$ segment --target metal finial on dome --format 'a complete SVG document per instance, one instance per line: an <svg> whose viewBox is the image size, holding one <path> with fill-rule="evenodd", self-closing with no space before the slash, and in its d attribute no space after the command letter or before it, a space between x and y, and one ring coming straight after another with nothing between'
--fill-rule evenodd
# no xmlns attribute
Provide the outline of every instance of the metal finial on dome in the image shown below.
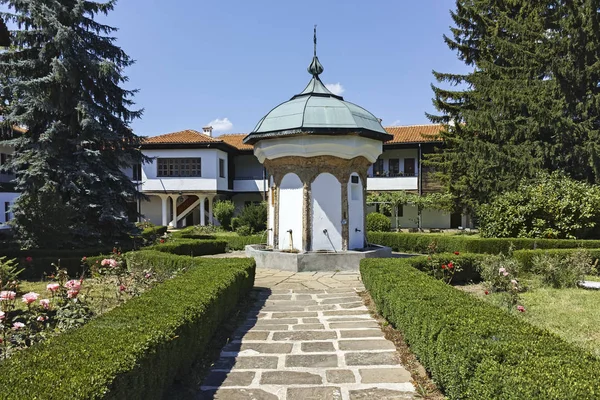
<svg viewBox="0 0 600 400"><path fill-rule="evenodd" d="M314 77L318 77L324 70L324 69L321 63L319 62L316 51L317 42L316 29L317 26L315 24L314 29L314 52L313 59L311 63L308 68L308 72L314 76Z"/></svg>

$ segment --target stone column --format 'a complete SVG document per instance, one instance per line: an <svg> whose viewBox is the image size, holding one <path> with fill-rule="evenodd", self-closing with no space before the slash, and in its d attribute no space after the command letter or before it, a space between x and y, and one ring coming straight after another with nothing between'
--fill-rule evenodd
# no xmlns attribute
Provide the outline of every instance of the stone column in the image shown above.
<svg viewBox="0 0 600 400"><path fill-rule="evenodd" d="M348 193L348 184L346 179L342 179L340 185L341 183L341 198L342 224L342 250L347 252L349 241L349 218Z"/></svg>
<svg viewBox="0 0 600 400"><path fill-rule="evenodd" d="M303 239L304 247L303 249L306 253L312 249L312 215L311 192L311 182L304 182L303 193Z"/></svg>
<svg viewBox="0 0 600 400"><path fill-rule="evenodd" d="M170 225L175 228L177 228L177 200L179 197L179 195L173 195L175 196L171 196L172 202L173 215L173 219Z"/></svg>
<svg viewBox="0 0 600 400"><path fill-rule="evenodd" d="M213 203L214 197L208 197L209 206L208 213L208 223L209 225L213 225Z"/></svg>
<svg viewBox="0 0 600 400"><path fill-rule="evenodd" d="M162 225L167 227L168 223L168 206L167 201L169 197L165 195L158 195L161 199L162 211L161 210L162 221Z"/></svg>
<svg viewBox="0 0 600 400"><path fill-rule="evenodd" d="M204 197L199 196L200 200L200 225L204 226L206 225L205 216L205 202L206 198Z"/></svg>

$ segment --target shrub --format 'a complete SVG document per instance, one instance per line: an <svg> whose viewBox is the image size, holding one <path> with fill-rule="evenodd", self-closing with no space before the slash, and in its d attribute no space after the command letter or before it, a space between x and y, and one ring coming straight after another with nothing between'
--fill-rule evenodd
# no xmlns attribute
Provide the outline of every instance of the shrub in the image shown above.
<svg viewBox="0 0 600 400"><path fill-rule="evenodd" d="M551 254L544 252L533 257L532 270L535 274L540 275L542 282L547 285L556 288L576 287L578 282L584 279L585 275L589 274L594 270L593 259L589 251L582 248L562 255L555 254Z"/></svg>
<svg viewBox="0 0 600 400"><path fill-rule="evenodd" d="M238 235L243 236L247 236L251 235L252 232L250 227L246 225L242 225L242 226L237 227L236 232Z"/></svg>
<svg viewBox="0 0 600 400"><path fill-rule="evenodd" d="M143 252L154 260L170 258L172 264L187 265L189 271L152 289L91 321L83 327L69 331L26 349L0 364L3 370L0 398L32 398L61 399L67 397L74 399L162 399L175 379L188 373L195 363L206 357L210 341L222 322L235 310L238 302L253 287L255 268L254 260L248 259L200 259L147 252Z"/></svg>
<svg viewBox="0 0 600 400"><path fill-rule="evenodd" d="M144 228L143 229L141 233L142 238L148 241L153 241L157 238L163 235L167 232L168 227L164 226L148 226Z"/></svg>
<svg viewBox="0 0 600 400"><path fill-rule="evenodd" d="M204 240L182 239L176 239L174 240L148 247L147 249L179 255L198 256L225 253L226 250L227 242L220 240Z"/></svg>
<svg viewBox="0 0 600 400"><path fill-rule="evenodd" d="M222 200L218 201L214 204L213 211L215 217L223 228L228 230L232 230L231 221L235 211L235 206L233 202L229 200Z"/></svg>
<svg viewBox="0 0 600 400"><path fill-rule="evenodd" d="M264 235L235 236L232 235L228 236L217 236L219 240L227 241L227 248L230 250L244 250L246 245L255 244L259 244L263 243Z"/></svg>
<svg viewBox="0 0 600 400"><path fill-rule="evenodd" d="M239 218L235 217L231 219L231 229L235 232L240 225L240 221Z"/></svg>
<svg viewBox="0 0 600 400"><path fill-rule="evenodd" d="M380 313L400 330L413 351L448 397L454 399L596 399L600 391L600 380L590 379L600 367L600 361L592 355L545 330L536 327L516 316L443 283L415 269L411 265L427 263L426 257L407 259L361 259L361 272L364 284L371 294ZM455 260L462 262L461 256Z"/></svg>
<svg viewBox="0 0 600 400"><path fill-rule="evenodd" d="M535 181L522 183L516 191L504 193L496 197L491 203L480 206L477 212L480 225L480 232L483 237L517 237L540 238L598 238L600 231L600 187L571 179L558 173L550 175L540 175Z"/></svg>
<svg viewBox="0 0 600 400"><path fill-rule="evenodd" d="M477 253L498 254L503 253L508 254L510 250L533 249L576 248L580 247L596 249L600 249L600 240L576 240L554 239L508 238L483 238L458 235L448 235L417 233L396 233L368 232L368 242L390 247L395 251L423 253L427 253L428 247L434 242L439 252L451 252L458 251L462 253Z"/></svg>
<svg viewBox="0 0 600 400"><path fill-rule="evenodd" d="M499 301L499 306L503 306L510 310L519 304L519 294L523 288L518 281L519 269L520 266L517 260L504 254L487 256L480 264L480 274L486 288L486 294L489 292L498 292L501 294L497 298Z"/></svg>
<svg viewBox="0 0 600 400"><path fill-rule="evenodd" d="M389 232L391 229L391 222L389 218L384 215L380 213L373 212L368 214L366 218L366 227L368 232Z"/></svg>
<svg viewBox="0 0 600 400"><path fill-rule="evenodd" d="M528 250L519 250L513 252L513 257L518 260L521 265L521 269L525 272L531 272L533 269L533 259L541 255L545 254L560 258L565 258L580 249L574 248L572 249L550 249ZM586 249L594 262L597 263L596 260L600 259L600 249Z"/></svg>
<svg viewBox="0 0 600 400"><path fill-rule="evenodd" d="M251 234L265 231L267 222L267 206L266 202L262 202L259 204L252 204L245 207L244 208L238 217L239 226L249 226Z"/></svg>

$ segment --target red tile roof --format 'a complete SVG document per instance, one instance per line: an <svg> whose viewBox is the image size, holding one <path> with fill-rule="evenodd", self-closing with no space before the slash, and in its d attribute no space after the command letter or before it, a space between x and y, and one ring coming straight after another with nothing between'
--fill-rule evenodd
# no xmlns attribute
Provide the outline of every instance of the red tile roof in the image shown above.
<svg viewBox="0 0 600 400"><path fill-rule="evenodd" d="M217 137L217 138L230 145L240 150L253 150L253 145L245 144L244 145L243 140L248 134L224 134Z"/></svg>
<svg viewBox="0 0 600 400"><path fill-rule="evenodd" d="M383 144L417 143L430 142L438 142L442 141L437 135L443 130L443 126L439 124L431 124L427 125L397 126L384 127L386 131L394 136L392 140L386 142Z"/></svg>
<svg viewBox="0 0 600 400"><path fill-rule="evenodd" d="M184 144L207 143L217 143L221 141L197 131L190 129L146 138L145 143L150 144Z"/></svg>

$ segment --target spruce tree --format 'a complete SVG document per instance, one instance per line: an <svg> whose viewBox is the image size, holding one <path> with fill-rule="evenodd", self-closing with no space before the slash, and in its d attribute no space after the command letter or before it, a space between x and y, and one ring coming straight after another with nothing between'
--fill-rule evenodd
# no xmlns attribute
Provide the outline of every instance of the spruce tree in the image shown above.
<svg viewBox="0 0 600 400"><path fill-rule="evenodd" d="M598 65L600 40L598 28L598 2L593 0L564 1L518 0L493 1L485 0L458 0L452 16L456 26L452 30L452 37L444 37L449 48L456 51L460 59L473 68L472 72L463 75L434 72L437 81L458 86L450 90L434 86L434 104L440 115L428 115L432 122L443 123L446 129L441 133L445 143L444 150L432 155L427 162L437 171L437 175L451 192L461 199L462 205L471 208L488 201L496 194L515 189L521 178L531 178L541 170L560 170L575 178L595 182L599 180L598 135Z"/></svg>
<svg viewBox="0 0 600 400"><path fill-rule="evenodd" d="M25 247L62 247L113 242L135 229L127 217L128 202L136 201L139 195L123 170L145 160L139 149L142 140L129 128L131 121L141 116L141 111L131 109L135 92L121 87L127 80L122 71L134 62L115 43L115 38L111 36L117 29L95 21L96 15L109 13L114 7L114 0L104 3L80 0L0 0L0 4L10 12L1 13L0 17L16 26L11 32L11 49L0 53L0 63L2 107L0 111L5 132L12 132L11 126L24 127L25 133L4 138L16 149L7 168L16 172L16 188L21 194L13 207L15 232Z"/></svg>

